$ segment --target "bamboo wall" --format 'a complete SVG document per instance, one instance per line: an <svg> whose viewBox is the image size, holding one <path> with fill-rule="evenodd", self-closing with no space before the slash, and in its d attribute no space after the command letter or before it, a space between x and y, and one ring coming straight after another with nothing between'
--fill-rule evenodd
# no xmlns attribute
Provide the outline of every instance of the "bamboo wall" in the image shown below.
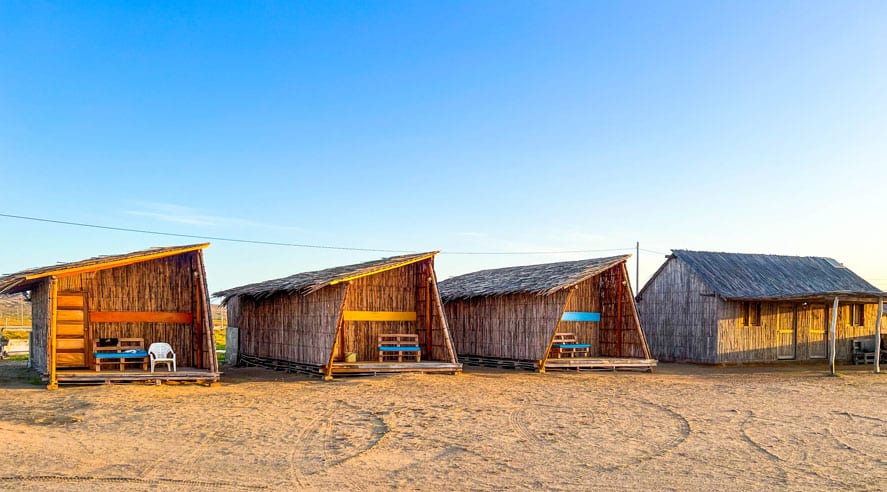
<svg viewBox="0 0 887 492"><path fill-rule="evenodd" d="M795 360L808 360L815 359L817 338L816 330L824 330L826 338L831 317L831 305L812 303L805 305L801 303L783 303L765 302L761 304L761 326L757 327L741 326L741 302L733 301L720 301L719 342L719 353L718 362L730 363L778 361L778 349L780 342L777 332L778 326L789 326L797 322L796 335ZM865 326L852 326L848 324L850 307L846 305L839 306L836 330L836 360L840 362L850 362L852 355L852 339L873 336L877 312L877 304L866 304L865 309ZM827 358L827 348L824 353Z"/></svg>
<svg viewBox="0 0 887 492"><path fill-rule="evenodd" d="M637 303L641 326L645 335L652 357L665 361L679 361L718 362L718 301L698 276L684 263L671 257L658 273L649 281Z"/></svg>
<svg viewBox="0 0 887 492"><path fill-rule="evenodd" d="M599 328L599 355L605 357L620 357L647 358L646 343L641 329L624 264L620 264L587 281L596 281L599 285L601 321Z"/></svg>
<svg viewBox="0 0 887 492"><path fill-rule="evenodd" d="M433 262L428 260L356 279L344 284L327 287L307 296L295 295L281 295L259 300L243 296L234 296L227 303L229 325L239 328L241 354L315 365L326 365L332 352L340 313L343 309L347 311L380 311L417 312L417 321L344 321L334 360L342 360L347 352L356 352L358 361L378 361L378 337L382 334L417 334L422 348L422 360L455 361L448 342L439 300L433 282ZM426 350L427 322L431 323L431 350Z"/></svg>
<svg viewBox="0 0 887 492"><path fill-rule="evenodd" d="M30 292L32 315L32 330L30 335L29 352L29 360L33 369L44 374L48 373L48 336L50 321L50 285L51 279L47 278L39 282Z"/></svg>
<svg viewBox="0 0 887 492"><path fill-rule="evenodd" d="M146 347L155 342L168 342L176 352L178 367L197 367L196 346L202 352L200 368L212 370L215 366L215 347L206 341L206 308L199 290L204 288L202 278L196 280L192 273L196 271L202 273L197 251L88 273L59 277L59 292L85 292L88 311L190 312L195 318L194 324L184 324L141 322L89 322L86 345L91 348L94 340L98 338L144 338Z"/></svg>
<svg viewBox="0 0 887 492"><path fill-rule="evenodd" d="M521 294L485 297L446 303L444 307L457 354L461 356L477 356L494 358L524 360L541 360L550 341L552 333L563 310L568 291L563 290L552 295L544 296L529 294Z"/></svg>
<svg viewBox="0 0 887 492"><path fill-rule="evenodd" d="M417 312L417 291L419 287L419 264L411 264L406 266L364 277L351 281L345 301L345 311L402 311ZM414 322L355 321L345 321L343 326L342 347L345 352L356 352L358 361L369 361L378 360L378 335L398 333L420 335L420 345L424 345L425 330L417 330L418 320ZM431 357L423 352L423 358Z"/></svg>
<svg viewBox="0 0 887 492"><path fill-rule="evenodd" d="M577 284L567 304L566 311L594 312L601 312L601 292L600 277L597 276ZM574 333L578 343L591 343L591 350L590 355L601 356L600 337L600 322L579 322L563 321L558 324L557 333Z"/></svg>
<svg viewBox="0 0 887 492"><path fill-rule="evenodd" d="M320 366L327 364L333 348L340 309L343 302L346 285L340 284L324 288L307 296L282 294L259 300L244 296L237 296L228 301L228 314L231 325L239 328L241 354Z"/></svg>

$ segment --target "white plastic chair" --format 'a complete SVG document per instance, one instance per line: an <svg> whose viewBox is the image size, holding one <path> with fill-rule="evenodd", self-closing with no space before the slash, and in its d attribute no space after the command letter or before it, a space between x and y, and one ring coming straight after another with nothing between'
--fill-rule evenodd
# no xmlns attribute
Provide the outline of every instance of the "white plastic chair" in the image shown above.
<svg viewBox="0 0 887 492"><path fill-rule="evenodd" d="M156 363L165 363L169 371L171 363L172 372L176 372L176 356L171 346L167 343L158 342L150 344L148 351L150 359L150 370L153 374Z"/></svg>

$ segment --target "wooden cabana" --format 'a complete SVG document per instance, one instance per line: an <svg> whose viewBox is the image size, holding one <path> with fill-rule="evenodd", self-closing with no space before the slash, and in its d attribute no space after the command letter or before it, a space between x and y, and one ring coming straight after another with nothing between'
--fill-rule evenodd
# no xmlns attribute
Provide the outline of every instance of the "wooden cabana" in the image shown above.
<svg viewBox="0 0 887 492"><path fill-rule="evenodd" d="M661 360L712 363L764 362L786 360L830 360L833 368L835 359L850 362L853 355L853 342L865 339L873 342L879 313L878 302L884 293L832 258L729 253L674 250L667 260L640 291L637 301L642 323L653 355Z"/></svg>
<svg viewBox="0 0 887 492"><path fill-rule="evenodd" d="M467 364L533 368L543 372L547 369L637 368L652 369L657 363L650 356L638 319L626 269L627 255L614 257L486 270L450 278L439 284L459 359Z"/></svg>
<svg viewBox="0 0 887 492"><path fill-rule="evenodd" d="M288 277L234 288L216 293L228 307L229 345L238 349L232 355L242 364L324 375L328 380L335 374L365 374L407 372L461 372L441 306L433 264L436 251L388 258L357 264L298 274Z"/></svg>
<svg viewBox="0 0 887 492"><path fill-rule="evenodd" d="M32 329L29 355L32 368L40 372L49 389L57 388L60 383L85 383L176 380L215 383L219 377L202 252L208 244L158 248L36 268L0 277L0 294L24 293L32 305ZM177 358L177 370L149 372L146 349L154 342L169 343Z"/></svg>

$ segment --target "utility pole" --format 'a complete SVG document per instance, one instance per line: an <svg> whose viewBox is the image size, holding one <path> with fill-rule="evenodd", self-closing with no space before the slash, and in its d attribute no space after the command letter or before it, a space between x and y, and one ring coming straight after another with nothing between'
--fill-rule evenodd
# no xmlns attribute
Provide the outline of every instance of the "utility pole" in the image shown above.
<svg viewBox="0 0 887 492"><path fill-rule="evenodd" d="M639 292L639 241L637 241L636 244L636 273L635 294L635 298Z"/></svg>
<svg viewBox="0 0 887 492"><path fill-rule="evenodd" d="M19 298L20 312L20 326L24 327L23 309L24 307L24 296L20 294Z"/></svg>

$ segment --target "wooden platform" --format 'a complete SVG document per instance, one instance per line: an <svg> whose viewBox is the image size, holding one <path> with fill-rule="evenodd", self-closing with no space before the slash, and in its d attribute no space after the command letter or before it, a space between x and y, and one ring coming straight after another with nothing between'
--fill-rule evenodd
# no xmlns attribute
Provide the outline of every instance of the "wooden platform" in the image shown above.
<svg viewBox="0 0 887 492"><path fill-rule="evenodd" d="M153 382L172 381L206 383L214 383L219 381L220 373L214 373L206 370L187 368L178 368L177 372L160 371L152 372L137 370L107 370L99 371L83 369L79 370L58 370L57 375L58 384L104 384L138 382ZM43 382L49 382L45 376Z"/></svg>
<svg viewBox="0 0 887 492"><path fill-rule="evenodd" d="M611 370L624 369L633 369L651 371L656 366L658 361L654 359L590 357L592 358L574 358L548 359L545 363L545 369L548 370L572 369L576 370L585 369L607 369Z"/></svg>
<svg viewBox="0 0 887 492"><path fill-rule="evenodd" d="M560 370L605 369L610 370L625 369L650 370L657 365L657 360L653 359L621 358L593 357L585 358L549 358L545 364L546 370ZM538 370L538 361L524 360L503 359L475 356L461 356L460 361L466 365L497 368L534 370Z"/></svg>
<svg viewBox="0 0 887 492"><path fill-rule="evenodd" d="M407 362L382 362L362 361L353 363L339 362L333 362L333 374L368 374L409 372L430 373L461 373L463 364L435 361ZM325 372L322 367L319 372Z"/></svg>

